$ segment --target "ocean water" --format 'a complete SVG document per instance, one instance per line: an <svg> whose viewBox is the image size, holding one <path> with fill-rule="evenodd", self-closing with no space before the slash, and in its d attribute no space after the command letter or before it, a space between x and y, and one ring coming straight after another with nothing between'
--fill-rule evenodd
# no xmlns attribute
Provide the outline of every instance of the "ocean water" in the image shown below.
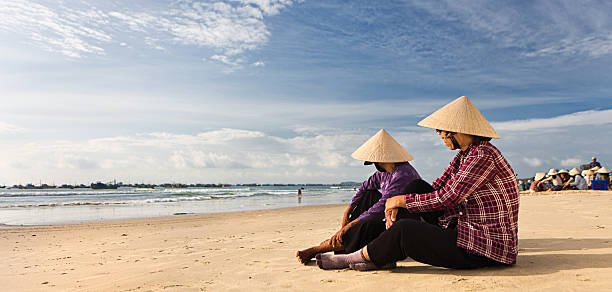
<svg viewBox="0 0 612 292"><path fill-rule="evenodd" d="M14 189L0 189L0 225L37 225L77 223L121 219L158 217L182 214L200 214L258 210L305 206L349 203L355 192L354 187L304 186L301 202L298 202L296 186L260 186L254 187L234 186L221 188L161 188L149 189L121 187L115 190L67 189L26 190Z"/></svg>

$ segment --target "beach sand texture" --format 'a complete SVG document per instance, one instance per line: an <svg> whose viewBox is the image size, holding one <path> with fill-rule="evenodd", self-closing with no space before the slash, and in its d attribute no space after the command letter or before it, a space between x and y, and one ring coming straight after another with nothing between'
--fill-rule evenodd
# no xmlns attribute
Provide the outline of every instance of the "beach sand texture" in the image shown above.
<svg viewBox="0 0 612 292"><path fill-rule="evenodd" d="M360 272L350 270L328 271L320 270L313 262L306 266L299 264L294 255L297 250L317 244L337 230L344 206L320 206L226 214L177 216L164 218L71 225L26 227L0 229L0 281L3 291L252 291L260 290L271 291L381 291L392 289L434 291L463 291L484 290L507 291L525 290L572 291L581 290L612 291L612 191L583 191L521 196L519 229L520 249L517 265L507 268L488 268L476 270L453 270L433 267L408 260L398 263L399 268L384 271Z"/></svg>

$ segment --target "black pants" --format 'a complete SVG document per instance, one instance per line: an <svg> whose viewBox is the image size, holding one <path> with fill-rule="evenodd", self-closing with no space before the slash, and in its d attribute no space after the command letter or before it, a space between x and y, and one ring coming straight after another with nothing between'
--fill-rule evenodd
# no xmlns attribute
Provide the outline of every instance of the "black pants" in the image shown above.
<svg viewBox="0 0 612 292"><path fill-rule="evenodd" d="M337 254L351 253L360 249L379 236L382 232L386 230L384 222L379 218L370 218L372 217L360 220L343 235L342 240L344 250L334 252ZM367 211L370 207L380 200L382 194L377 190L367 190L362 196L349 216L349 221L352 221L358 218L362 213Z"/></svg>
<svg viewBox="0 0 612 292"><path fill-rule="evenodd" d="M361 220L347 231L342 238L344 250L335 252L340 254L353 252L362 248L375 239L386 230L385 223L381 217L375 218L370 217ZM382 194L376 190L369 190L364 193L349 216L350 221L354 220L359 217L362 213L367 211L370 207L380 200ZM441 212L427 213L409 213L406 209L401 209L398 213L397 218L410 218L416 220L420 220L434 224L437 222L437 218L441 215ZM403 194L410 193L425 193L435 191L426 181L419 179L413 181L404 189Z"/></svg>
<svg viewBox="0 0 612 292"><path fill-rule="evenodd" d="M435 266L458 269L467 269L498 265L505 265L485 257L469 253L464 249L456 246L457 232L456 225L445 229L437 225L435 219L442 213L427 213L418 218L419 213L401 217L387 230L382 232L378 237L367 244L368 255L373 263L378 266L383 266L409 257L417 261Z"/></svg>

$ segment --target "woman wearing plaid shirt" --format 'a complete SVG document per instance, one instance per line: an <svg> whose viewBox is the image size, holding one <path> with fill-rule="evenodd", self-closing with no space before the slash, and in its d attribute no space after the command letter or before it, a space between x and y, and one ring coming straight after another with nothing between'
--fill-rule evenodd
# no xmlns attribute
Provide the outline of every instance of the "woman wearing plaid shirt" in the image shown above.
<svg viewBox="0 0 612 292"><path fill-rule="evenodd" d="M437 266L460 269L515 264L517 255L519 194L516 177L511 167L496 147L488 141L492 138L500 138L487 121L466 97L460 97L421 121L418 125L435 129L450 150L460 150L441 176L430 186L422 181L418 181L408 186L407 194L387 199L385 213L387 230L361 250L347 255L335 255L325 254L317 256L317 264L324 269L352 268L359 270L366 270L394 266L395 262L409 257L417 261ZM433 214L440 215L436 220L424 220Z"/></svg>

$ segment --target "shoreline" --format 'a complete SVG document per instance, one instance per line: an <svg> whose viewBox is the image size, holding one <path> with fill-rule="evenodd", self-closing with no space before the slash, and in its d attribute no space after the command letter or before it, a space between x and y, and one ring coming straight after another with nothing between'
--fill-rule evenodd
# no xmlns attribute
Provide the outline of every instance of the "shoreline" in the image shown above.
<svg viewBox="0 0 612 292"><path fill-rule="evenodd" d="M119 219L110 219L94 221L51 224L29 225L20 225L0 224L0 231L5 230L25 228L46 228L61 227L65 226L74 227L102 226L107 225L135 225L149 223L157 223L162 224L167 221L190 219L197 220L216 219L215 217L230 215L236 215L243 214L248 216L257 215L260 213L272 213L283 210L288 211L302 209L333 208L343 206L344 208L347 204L328 204L324 205L309 205L294 207L283 207L268 209L237 211L210 213L189 213L163 216Z"/></svg>
<svg viewBox="0 0 612 292"><path fill-rule="evenodd" d="M193 216L216 215L228 214L245 213L261 211L272 211L286 209L295 209L312 207L331 206L344 206L347 204L341 203L333 203L327 204L313 205L305 204L301 206L284 206L240 211L232 210L225 212L216 210L209 212L198 213L194 212L179 212L169 215L153 216L134 215L137 217L125 218L115 218L96 220L76 220L59 223L45 224L8 224L0 223L0 230L24 227L60 226L65 225L99 224L118 222L123 222L143 220L153 220L167 218L172 218ZM562 191L552 191L532 193L528 191L520 191L520 197L545 196L566 195L585 194L583 195L600 194L608 194L612 195L612 190L605 191L595 190L566 190ZM59 208L54 206L52 207L44 207L47 208Z"/></svg>
<svg viewBox="0 0 612 292"><path fill-rule="evenodd" d="M54 191L44 192L0 192L0 223L11 226L61 224L80 223L122 219L152 218L170 216L177 214L203 214L272 209L313 205L338 204L348 203L353 194L353 190L307 187L301 201L297 197L296 190L285 187L263 188L249 188L218 190L158 190L150 192L132 191L119 191L113 190L101 193L93 192L58 192Z"/></svg>

